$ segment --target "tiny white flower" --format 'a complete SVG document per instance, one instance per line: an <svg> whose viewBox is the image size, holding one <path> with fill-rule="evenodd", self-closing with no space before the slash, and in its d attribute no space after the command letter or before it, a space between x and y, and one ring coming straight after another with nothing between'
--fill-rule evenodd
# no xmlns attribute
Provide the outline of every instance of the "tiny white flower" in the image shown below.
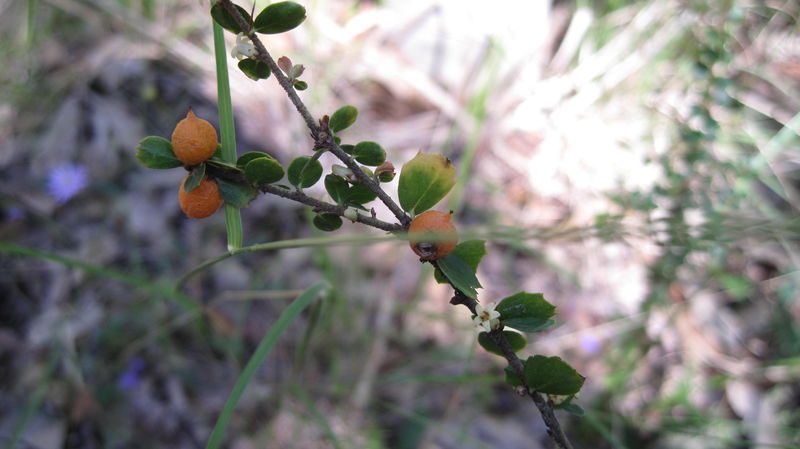
<svg viewBox="0 0 800 449"><path fill-rule="evenodd" d="M494 329L498 329L500 326L500 313L495 310L496 304L492 302L485 305L485 307L479 304L476 305L476 316L473 317L473 321L476 326L483 327L488 332Z"/></svg>
<svg viewBox="0 0 800 449"><path fill-rule="evenodd" d="M231 57L241 60L255 57L257 54L257 50L253 44L249 40L247 36L243 33L239 33L236 38L236 43L231 51Z"/></svg>
<svg viewBox="0 0 800 449"><path fill-rule="evenodd" d="M337 176L347 179L348 181L355 182L355 176L352 170L345 166L333 164L332 167L332 173Z"/></svg>

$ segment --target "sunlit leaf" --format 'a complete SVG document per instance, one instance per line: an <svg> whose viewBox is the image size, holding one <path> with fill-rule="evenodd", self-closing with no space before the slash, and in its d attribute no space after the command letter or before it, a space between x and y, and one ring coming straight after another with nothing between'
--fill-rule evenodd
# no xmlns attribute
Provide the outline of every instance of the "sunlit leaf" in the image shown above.
<svg viewBox="0 0 800 449"><path fill-rule="evenodd" d="M340 108L330 117L329 126L332 132L336 133L349 127L356 121L358 115L358 111L356 107L348 105Z"/></svg>
<svg viewBox="0 0 800 449"><path fill-rule="evenodd" d="M406 211L415 215L428 210L441 200L450 190L456 182L456 170L452 163L446 158L440 155L428 154L420 152L402 167L399 181L398 194L401 207Z"/></svg>

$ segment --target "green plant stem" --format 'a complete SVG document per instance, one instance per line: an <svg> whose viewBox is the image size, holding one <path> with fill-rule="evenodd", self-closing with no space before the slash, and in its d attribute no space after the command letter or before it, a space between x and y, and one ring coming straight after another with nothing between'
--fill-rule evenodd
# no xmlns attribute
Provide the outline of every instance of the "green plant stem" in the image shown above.
<svg viewBox="0 0 800 449"><path fill-rule="evenodd" d="M267 334L261 341L236 382L228 399L214 427L207 443L206 449L216 449L220 447L236 406L257 370L263 363L278 339L295 319L322 291L329 287L323 282L319 282L308 289L283 311L276 322Z"/></svg>
<svg viewBox="0 0 800 449"><path fill-rule="evenodd" d="M294 248L307 247L328 246L346 244L362 244L395 240L399 240L399 237L390 235L386 236L373 236L360 234L362 235L357 235L330 237L308 238L287 240L251 245L224 253L216 257L203 262L183 275L177 283L178 290L192 277L200 272L217 263L239 254L253 252Z"/></svg>
<svg viewBox="0 0 800 449"><path fill-rule="evenodd" d="M212 20L213 28L218 97L219 122L222 144L222 158L225 162L235 164L237 156L235 131L227 65L227 53L225 47L223 28ZM243 239L242 219L239 209L233 205L225 204L224 208L226 219L226 225L229 250L234 250L242 247Z"/></svg>

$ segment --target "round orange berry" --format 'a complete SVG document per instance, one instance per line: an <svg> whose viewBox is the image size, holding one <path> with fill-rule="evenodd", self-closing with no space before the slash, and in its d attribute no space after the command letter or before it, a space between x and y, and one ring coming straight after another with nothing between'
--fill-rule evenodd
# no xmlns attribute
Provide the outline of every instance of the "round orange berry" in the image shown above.
<svg viewBox="0 0 800 449"><path fill-rule="evenodd" d="M176 126L173 132L171 139L173 150L177 158L186 165L196 165L210 158L216 150L218 142L217 132L211 123L195 116L192 110L189 110L185 118L180 121Z"/></svg>
<svg viewBox="0 0 800 449"><path fill-rule="evenodd" d="M186 192L184 188L189 176L186 176L181 184L179 191L179 202L181 209L188 217L197 219L209 217L220 208L223 202L219 189L218 184L204 176L200 184L190 192Z"/></svg>
<svg viewBox="0 0 800 449"><path fill-rule="evenodd" d="M423 213L415 217L408 229L411 249L423 260L430 261L437 260L451 253L456 246L458 241L457 230L451 219L451 214L443 212L431 210ZM434 241L425 241L425 234L443 234L442 237Z"/></svg>

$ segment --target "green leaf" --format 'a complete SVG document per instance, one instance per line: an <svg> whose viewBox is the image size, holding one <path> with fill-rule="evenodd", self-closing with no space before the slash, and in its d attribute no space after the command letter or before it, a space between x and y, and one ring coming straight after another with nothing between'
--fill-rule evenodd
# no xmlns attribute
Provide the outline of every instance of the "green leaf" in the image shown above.
<svg viewBox="0 0 800 449"><path fill-rule="evenodd" d="M298 91L303 91L307 89L308 87L308 83L304 81L298 80L293 83L293 88Z"/></svg>
<svg viewBox="0 0 800 449"><path fill-rule="evenodd" d="M398 189L400 205L406 211L415 215L428 210L441 200L450 190L456 182L456 169L449 160L443 156L419 152L415 157L405 164L401 170Z"/></svg>
<svg viewBox="0 0 800 449"><path fill-rule="evenodd" d="M514 352L518 352L526 346L527 342L523 335L515 332L503 330L503 334ZM498 355L503 356L503 353L500 348L491 338L487 332L481 332L478 337L479 344L488 352Z"/></svg>
<svg viewBox="0 0 800 449"><path fill-rule="evenodd" d="M352 154L353 153L354 145L348 144L342 144L344 145L340 145L340 147L344 152L348 154Z"/></svg>
<svg viewBox="0 0 800 449"><path fill-rule="evenodd" d="M255 151L250 151L252 152L247 152L242 155L238 158L236 162L236 166L243 169L249 162L255 159L260 158L274 158L274 157L265 152Z"/></svg>
<svg viewBox="0 0 800 449"><path fill-rule="evenodd" d="M317 160L313 160L306 168L306 164L312 159L308 156L302 156L294 159L290 164L287 170L288 179L291 184L297 187L304 188L312 186L321 178L323 170L321 163Z"/></svg>
<svg viewBox="0 0 800 449"><path fill-rule="evenodd" d="M555 306L545 300L541 293L531 294L533 293L519 292L502 300L495 309L501 314L500 320L506 326L526 332L536 332L550 326L553 321L549 319L555 314Z"/></svg>
<svg viewBox="0 0 800 449"><path fill-rule="evenodd" d="M366 186L361 184L357 184L350 187L349 197L349 201L360 204L365 204L371 202L377 198L377 194L371 190Z"/></svg>
<svg viewBox="0 0 800 449"><path fill-rule="evenodd" d="M243 59L238 63L238 67L245 75L254 80L265 79L270 76L271 72L268 66L263 61L252 59Z"/></svg>
<svg viewBox="0 0 800 449"><path fill-rule="evenodd" d="M358 111L356 107L348 105L340 108L334 112L329 121L329 127L332 132L336 133L349 127L356 121L358 115Z"/></svg>
<svg viewBox="0 0 800 449"><path fill-rule="evenodd" d="M205 171L206 167L205 163L201 163L192 170L184 186L184 192L190 192L200 185L205 175Z"/></svg>
<svg viewBox="0 0 800 449"><path fill-rule="evenodd" d="M252 183L257 185L264 184L268 184L276 182L283 178L284 174L284 170L278 161L271 157L262 157L249 161L244 169L245 178Z"/></svg>
<svg viewBox="0 0 800 449"><path fill-rule="evenodd" d="M532 389L542 393L558 395L574 395L579 391L585 380L576 370L557 356L549 357L537 355L528 358L525 362L524 374L527 385Z"/></svg>
<svg viewBox="0 0 800 449"><path fill-rule="evenodd" d="M211 16L221 27L236 34L246 32L248 31L240 28L234 19L220 3L215 3L211 9ZM248 11L237 5L234 5L247 23L252 23L252 19Z"/></svg>
<svg viewBox="0 0 800 449"><path fill-rule="evenodd" d="M306 18L306 11L304 7L296 3L288 1L273 3L262 10L255 20L255 31L264 34L275 34L288 31L300 25Z"/></svg>
<svg viewBox="0 0 800 449"><path fill-rule="evenodd" d="M257 196L258 192L254 189L248 186L223 180L224 179L217 179L221 196L226 203L239 208L245 207Z"/></svg>
<svg viewBox="0 0 800 449"><path fill-rule="evenodd" d="M319 229L327 232L334 231L341 227L342 223L341 217L338 216L338 215L326 213L322 213L315 216L313 220L313 225Z"/></svg>
<svg viewBox="0 0 800 449"><path fill-rule="evenodd" d="M486 255L485 240L468 240L458 244L451 254L454 254L462 259L467 265L471 267L474 273L477 273L477 268L481 260ZM448 283L447 279L438 268L434 272L434 276L436 281L441 284L445 284Z"/></svg>
<svg viewBox="0 0 800 449"><path fill-rule="evenodd" d="M378 166L384 163L386 159L386 152L377 142L365 141L357 144L354 148L352 154L357 161L368 166Z"/></svg>
<svg viewBox="0 0 800 449"><path fill-rule="evenodd" d="M179 167L183 165L181 161L176 158L170 141L161 137L155 136L148 136L141 140L137 147L136 157L144 166L154 169L167 169Z"/></svg>
<svg viewBox="0 0 800 449"><path fill-rule="evenodd" d="M378 178L379 182L383 183L387 183L392 181L393 179L394 181L395 175L396 175L394 171L380 171L378 174Z"/></svg>
<svg viewBox="0 0 800 449"><path fill-rule="evenodd" d="M452 253L436 261L437 266L452 284L456 288L466 295L477 300L477 293L476 289L481 287L480 283L471 268L458 256Z"/></svg>
<svg viewBox="0 0 800 449"><path fill-rule="evenodd" d="M505 373L505 379L506 383L513 387L522 386L522 382L514 370L511 365L507 365L504 369Z"/></svg>
<svg viewBox="0 0 800 449"><path fill-rule="evenodd" d="M579 416L584 416L585 412L583 408L577 404L571 403L571 402L559 407L559 408L564 410L574 415Z"/></svg>
<svg viewBox="0 0 800 449"><path fill-rule="evenodd" d="M343 178L336 175L330 174L325 177L324 183L326 190L333 200L338 204L343 205L348 201L350 194L350 187L347 181Z"/></svg>

